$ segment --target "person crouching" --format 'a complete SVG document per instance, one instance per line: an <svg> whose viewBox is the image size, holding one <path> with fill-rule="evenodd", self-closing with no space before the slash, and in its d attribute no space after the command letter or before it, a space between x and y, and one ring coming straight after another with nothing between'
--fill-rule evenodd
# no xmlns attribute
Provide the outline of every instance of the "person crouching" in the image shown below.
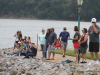
<svg viewBox="0 0 100 75"><path fill-rule="evenodd" d="M29 51L26 52L26 56L23 58L29 58L29 56L33 56L32 57L37 55L37 46L36 48L35 43L32 43L31 48L30 47Z"/></svg>

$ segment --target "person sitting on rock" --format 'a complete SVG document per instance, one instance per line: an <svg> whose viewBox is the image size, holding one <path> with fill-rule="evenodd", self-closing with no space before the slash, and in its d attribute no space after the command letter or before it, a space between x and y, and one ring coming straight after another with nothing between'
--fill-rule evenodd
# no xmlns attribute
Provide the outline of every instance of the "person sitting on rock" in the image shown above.
<svg viewBox="0 0 100 75"><path fill-rule="evenodd" d="M35 43L32 43L30 50L26 52L26 56L23 58L29 58L29 56L33 56L32 57L37 55L37 46L36 48Z"/></svg>
<svg viewBox="0 0 100 75"><path fill-rule="evenodd" d="M21 42L18 42L18 48L16 50L15 48L13 52L6 52L6 54L18 54L19 52L23 47Z"/></svg>
<svg viewBox="0 0 100 75"><path fill-rule="evenodd" d="M22 43L23 49L21 49L19 55L24 55L25 57L26 53L27 47L26 43L24 43L24 39L22 39Z"/></svg>

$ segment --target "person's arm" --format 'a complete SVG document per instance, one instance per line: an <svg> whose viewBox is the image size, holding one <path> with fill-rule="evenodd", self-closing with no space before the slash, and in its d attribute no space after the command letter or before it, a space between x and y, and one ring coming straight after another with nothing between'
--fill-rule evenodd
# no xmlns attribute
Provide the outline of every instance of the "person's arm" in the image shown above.
<svg viewBox="0 0 100 75"><path fill-rule="evenodd" d="M60 35L58 38L58 42L60 39Z"/></svg>
<svg viewBox="0 0 100 75"><path fill-rule="evenodd" d="M36 49L38 48L34 45L32 46Z"/></svg>
<svg viewBox="0 0 100 75"><path fill-rule="evenodd" d="M55 44L57 39L57 35L55 33L54 38L54 42L51 44L54 45Z"/></svg>
<svg viewBox="0 0 100 75"><path fill-rule="evenodd" d="M68 39L70 39L70 33L68 33Z"/></svg>
<svg viewBox="0 0 100 75"><path fill-rule="evenodd" d="M56 38L52 44L53 46L56 42Z"/></svg>
<svg viewBox="0 0 100 75"><path fill-rule="evenodd" d="M15 34L14 36L15 38L17 34Z"/></svg>
<svg viewBox="0 0 100 75"><path fill-rule="evenodd" d="M94 23L92 23L93 28L95 33L98 34L99 32L97 28L96 28Z"/></svg>
<svg viewBox="0 0 100 75"><path fill-rule="evenodd" d="M46 40L45 38L45 42L44 47L46 44Z"/></svg>
<svg viewBox="0 0 100 75"><path fill-rule="evenodd" d="M62 34L61 32L58 38L58 42L59 41Z"/></svg>
<svg viewBox="0 0 100 75"><path fill-rule="evenodd" d="M78 40L78 36L76 36L76 37L72 39L71 37L70 40Z"/></svg>
<svg viewBox="0 0 100 75"><path fill-rule="evenodd" d="M79 44L86 42L88 38L88 34L87 36L86 34L84 40Z"/></svg>

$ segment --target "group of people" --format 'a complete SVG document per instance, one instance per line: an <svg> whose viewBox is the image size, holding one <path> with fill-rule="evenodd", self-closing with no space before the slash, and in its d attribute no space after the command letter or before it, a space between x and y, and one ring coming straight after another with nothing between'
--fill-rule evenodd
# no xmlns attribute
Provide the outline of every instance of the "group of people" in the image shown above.
<svg viewBox="0 0 100 75"><path fill-rule="evenodd" d="M30 37L26 37L26 35L23 39L21 32L22 31L17 31L17 33L13 36L17 39L15 39L14 47L14 51L12 52L7 52L8 55L10 53L17 54L17 56L23 56L21 55L26 56L23 58L29 58L29 56L33 57L37 55L37 46L36 48L35 43L31 43L31 38Z"/></svg>
<svg viewBox="0 0 100 75"><path fill-rule="evenodd" d="M61 38L61 47L63 56L61 57L65 57L66 50L68 42L68 40L72 40L74 49L74 51L76 58L75 62L78 62L78 49L80 46L81 50L80 48L80 52L82 55L82 62L80 63L87 63L86 58L87 60L86 50L87 52L88 44L88 35L89 37L89 49L91 56L91 62L87 65L93 65L94 63L93 56L94 58L94 52L97 60L96 63L97 64L99 64L99 59L98 55L99 49L99 37L100 29L98 25L96 23L96 18L92 18L91 23L92 21L92 27L91 25L87 31L87 28L83 28L82 31L82 33L84 34L80 35L78 27L76 25L74 28L75 33L73 38L70 37L70 33L68 32L66 27L64 27L62 32L60 33L58 38L57 39L57 34L53 31L55 31L54 28L47 29L47 31L46 33L44 29L42 29L42 31L39 35L39 39L41 47L42 53L42 59L50 60L54 60L55 54L55 50L56 42L59 42ZM26 56L22 59L26 58L30 58L28 57L31 56L33 57L37 55L37 48L35 44L36 43L31 43L31 38L29 37L24 36L24 39L22 36L21 31L17 31L15 35L13 36L17 39L15 39L14 47L14 51L12 52L7 52L8 55L10 53L17 54L17 56L22 56L20 55ZM52 59L51 57L50 59L51 55L51 52L53 55ZM47 55L47 51L48 53L48 58Z"/></svg>
<svg viewBox="0 0 100 75"><path fill-rule="evenodd" d="M66 27L64 27L62 32L59 34L58 40L59 42L61 37L61 46L63 57L65 57L66 50L68 42L68 40L72 40L74 48L74 51L76 58L75 62L78 62L78 50L79 46L81 48L80 51L82 55L82 62L80 63L87 63L86 58L87 60L86 51L88 47L88 35L89 37L89 49L91 56L91 62L87 65L91 65L94 64L94 59L93 61L94 54L95 52L96 60L97 58L96 64L99 64L99 59L98 55L99 49L99 37L100 29L98 25L96 23L96 18L92 18L91 20L92 24L92 27L91 25L87 31L87 28L83 28L82 33L84 34L80 35L78 27L76 25L74 28L75 33L73 38L70 38L70 33L68 32ZM48 28L46 34L44 29L41 30L43 31L39 34L40 46L41 44L42 55L43 55L42 59L50 60L54 60L55 52L55 48L57 39L57 35L54 31L54 28L50 28L49 30ZM50 59L51 53L53 53L53 57L51 58ZM48 51L48 59L47 56L47 49Z"/></svg>

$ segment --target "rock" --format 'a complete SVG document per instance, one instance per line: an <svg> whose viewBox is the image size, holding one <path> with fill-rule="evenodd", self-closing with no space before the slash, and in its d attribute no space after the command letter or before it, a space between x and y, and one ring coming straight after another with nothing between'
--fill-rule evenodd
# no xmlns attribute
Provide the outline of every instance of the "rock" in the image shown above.
<svg viewBox="0 0 100 75"><path fill-rule="evenodd" d="M30 73L26 73L26 75L33 75Z"/></svg>
<svg viewBox="0 0 100 75"><path fill-rule="evenodd" d="M25 70L24 69L21 69L17 71L20 72L23 74L25 73Z"/></svg>
<svg viewBox="0 0 100 75"><path fill-rule="evenodd" d="M17 73L17 71L13 71L12 70L11 75L16 75Z"/></svg>
<svg viewBox="0 0 100 75"><path fill-rule="evenodd" d="M5 72L0 72L0 75L5 75Z"/></svg>

